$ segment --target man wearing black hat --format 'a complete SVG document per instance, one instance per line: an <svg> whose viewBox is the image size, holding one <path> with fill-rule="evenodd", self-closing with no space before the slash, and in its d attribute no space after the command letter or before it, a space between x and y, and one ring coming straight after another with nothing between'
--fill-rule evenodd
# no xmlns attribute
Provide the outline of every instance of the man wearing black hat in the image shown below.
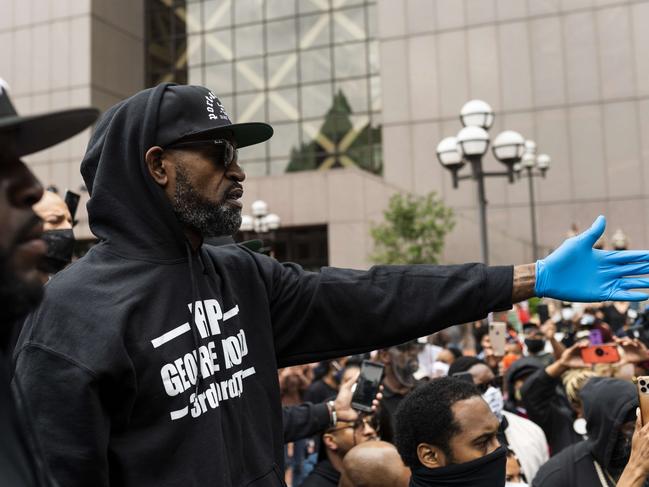
<svg viewBox="0 0 649 487"><path fill-rule="evenodd" d="M90 227L101 242L50 281L44 303L26 321L17 350L16 376L23 383L27 403L34 409L47 460L62 486L158 486L162 485L283 486L283 432L277 368L383 348L429 334L451 324L473 321L535 294L575 300L644 299L646 295L625 291L646 281L618 279L649 266L649 253L593 254L592 245L605 226L601 217L587 233L568 241L545 260L525 266L487 267L478 263L459 266L378 266L367 272L329 268L311 274L292 264L282 264L237 245L203 246L203 239L236 233L241 221L241 199L245 175L237 161L237 150L270 139L273 128L263 123L232 124L217 97L204 87L163 84L137 94L109 109L98 122L80 170L91 196L87 208ZM599 272L606 265L609 270L620 266L624 274Z"/></svg>
<svg viewBox="0 0 649 487"><path fill-rule="evenodd" d="M95 109L80 109L26 117L19 116L10 101L6 82L0 78L0 224L2 228L0 235L0 482L3 487L22 486L49 486L54 485L48 473L43 459L36 454L38 442L27 412L22 404L16 407L10 387L9 359L15 324L37 305L42 295L42 288L38 266L47 249L42 239L42 223L32 210L32 206L40 200L43 192L41 185L20 158L46 148L64 140L83 130L95 120L98 114Z"/></svg>

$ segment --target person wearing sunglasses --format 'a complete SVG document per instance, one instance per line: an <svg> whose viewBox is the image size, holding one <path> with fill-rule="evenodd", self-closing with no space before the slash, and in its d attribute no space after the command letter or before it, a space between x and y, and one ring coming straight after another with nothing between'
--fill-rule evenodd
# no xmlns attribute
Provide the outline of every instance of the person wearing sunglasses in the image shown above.
<svg viewBox="0 0 649 487"><path fill-rule="evenodd" d="M108 109L97 123L80 168L89 196L87 204L89 227L99 242L83 257L51 279L43 302L27 319L17 347L15 372L40 431L44 455L59 483L67 487L96 486L144 487L165 485L282 486L283 430L277 368L314 362L394 346L458 323L471 322L535 295L572 301L641 300L647 295L630 291L648 282L635 276L649 272L649 251L603 252L591 248L606 226L603 216L583 235L568 240L551 255L535 263L513 266L460 265L378 266L366 271L328 267L315 274L291 263L281 263L237 245L203 246L204 239L234 234L240 226L245 175L237 152L270 139L274 129L263 122L233 123L219 99L207 87L164 83L140 92ZM347 191L335 194L351 207L355 203ZM274 193L286 191L277 184Z"/></svg>
<svg viewBox="0 0 649 487"><path fill-rule="evenodd" d="M361 414L353 421L338 421L324 432L321 438L318 456L318 462L313 470L303 483L301 487L336 487L339 483L343 466L343 461L347 453L355 446L370 441L379 439L380 431L379 424L375 414Z"/></svg>

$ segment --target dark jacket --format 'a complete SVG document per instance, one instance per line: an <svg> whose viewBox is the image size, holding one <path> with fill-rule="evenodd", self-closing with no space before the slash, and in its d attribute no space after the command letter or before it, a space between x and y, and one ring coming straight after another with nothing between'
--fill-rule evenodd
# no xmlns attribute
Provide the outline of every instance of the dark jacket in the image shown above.
<svg viewBox="0 0 649 487"><path fill-rule="evenodd" d="M540 468L533 482L533 487L598 487L602 485L592 460L596 460L603 469L607 468L617 437L618 430L630 413L638 407L637 391L632 383L618 379L604 378L591 378L583 387L580 394L584 408L584 416L587 422L588 439L567 447Z"/></svg>
<svg viewBox="0 0 649 487"><path fill-rule="evenodd" d="M582 440L581 436L574 430L573 425L575 418L575 414L566 396L560 379L551 378L546 372L544 368L540 368L527 378L521 390L523 404L527 412L528 418L533 421L542 428L546 436L551 455L555 455L567 447Z"/></svg>
<svg viewBox="0 0 649 487"><path fill-rule="evenodd" d="M313 470L300 486L303 487L337 487L340 479L341 473L334 469L334 468L328 459L324 459L317 463Z"/></svg>
<svg viewBox="0 0 649 487"><path fill-rule="evenodd" d="M283 422L284 442L288 443L313 436L330 426L331 420L329 409L325 403L314 404L306 402L301 404L282 408Z"/></svg>
<svg viewBox="0 0 649 487"><path fill-rule="evenodd" d="M0 352L0 485L4 487L49 487L54 485L45 468L41 459L36 454L33 439L34 432L28 429L30 425L26 420L25 416L19 414L20 407L17 407L11 387L8 366L8 361L1 349Z"/></svg>
<svg viewBox="0 0 649 487"><path fill-rule="evenodd" d="M382 348L431 333L449 325L482 318L491 310L511 307L513 268L471 264L460 266L379 266L367 271L326 268L319 273L304 272L298 265L281 263L237 245L204 246L193 252L163 190L150 178L143 156L155 143L156 122L165 84L137 94L109 109L98 122L81 168L90 196L88 211L91 230L101 240L86 255L55 276L47 286L43 304L27 319L16 350L16 372L37 422L46 458L61 486L156 486L197 485L266 487L283 485L284 434L277 368L306 363Z"/></svg>

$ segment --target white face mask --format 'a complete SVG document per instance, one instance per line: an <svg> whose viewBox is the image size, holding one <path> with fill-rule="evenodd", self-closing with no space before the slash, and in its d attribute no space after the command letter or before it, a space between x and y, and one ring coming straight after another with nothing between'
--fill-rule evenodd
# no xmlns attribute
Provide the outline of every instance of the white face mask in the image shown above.
<svg viewBox="0 0 649 487"><path fill-rule="evenodd" d="M574 310L571 308L562 308L561 313L562 317L564 321L571 321L574 315Z"/></svg>
<svg viewBox="0 0 649 487"><path fill-rule="evenodd" d="M447 363L439 361L435 361L433 364L432 368L432 372L433 378L444 377L448 375L448 371L450 366Z"/></svg>
<svg viewBox="0 0 649 487"><path fill-rule="evenodd" d="M587 423L585 419L583 418L576 418L573 423L573 427L574 431L580 435L585 436L587 433Z"/></svg>
<svg viewBox="0 0 649 487"><path fill-rule="evenodd" d="M506 482L505 487L528 487L528 484L524 482Z"/></svg>
<svg viewBox="0 0 649 487"><path fill-rule="evenodd" d="M482 396L489 406L491 410L500 422L503 416L502 412L504 407L504 402L503 398L502 393L499 388L494 387L490 386L487 390Z"/></svg>

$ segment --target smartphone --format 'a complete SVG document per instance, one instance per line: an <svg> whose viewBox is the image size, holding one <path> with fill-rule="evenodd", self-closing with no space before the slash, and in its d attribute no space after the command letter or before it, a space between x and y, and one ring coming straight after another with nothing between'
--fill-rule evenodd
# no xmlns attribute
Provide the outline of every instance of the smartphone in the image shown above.
<svg viewBox="0 0 649 487"><path fill-rule="evenodd" d="M589 341L591 345L599 345L603 344L603 338L601 330L597 329L593 329L589 331Z"/></svg>
<svg viewBox="0 0 649 487"><path fill-rule="evenodd" d="M642 425L645 425L648 420L649 422L649 376L639 376L635 381L637 387L639 404L641 413L641 417Z"/></svg>
<svg viewBox="0 0 649 487"><path fill-rule="evenodd" d="M543 324L550 319L548 305L544 303L540 303L538 304L537 305L537 311L539 318L540 324Z"/></svg>
<svg viewBox="0 0 649 487"><path fill-rule="evenodd" d="M492 348L496 356L504 356L505 352L506 332L506 322L493 322L489 324L489 335Z"/></svg>
<svg viewBox="0 0 649 487"><path fill-rule="evenodd" d="M364 412L372 412L372 403L379 391L383 374L384 366L380 363L364 360L361 365L361 369L352 398L351 406L355 409Z"/></svg>
<svg viewBox="0 0 649 487"><path fill-rule="evenodd" d="M65 194L64 200L67 207L71 215L73 222L75 222L76 213L77 211L80 198L80 195L72 191L67 190Z"/></svg>
<svg viewBox="0 0 649 487"><path fill-rule="evenodd" d="M620 357L616 345L594 345L581 349L581 356L584 362L593 364L600 363L614 363L619 361Z"/></svg>
<svg viewBox="0 0 649 487"><path fill-rule="evenodd" d="M468 382L474 384L473 377L470 372L457 372L452 375L453 379L454 378Z"/></svg>

